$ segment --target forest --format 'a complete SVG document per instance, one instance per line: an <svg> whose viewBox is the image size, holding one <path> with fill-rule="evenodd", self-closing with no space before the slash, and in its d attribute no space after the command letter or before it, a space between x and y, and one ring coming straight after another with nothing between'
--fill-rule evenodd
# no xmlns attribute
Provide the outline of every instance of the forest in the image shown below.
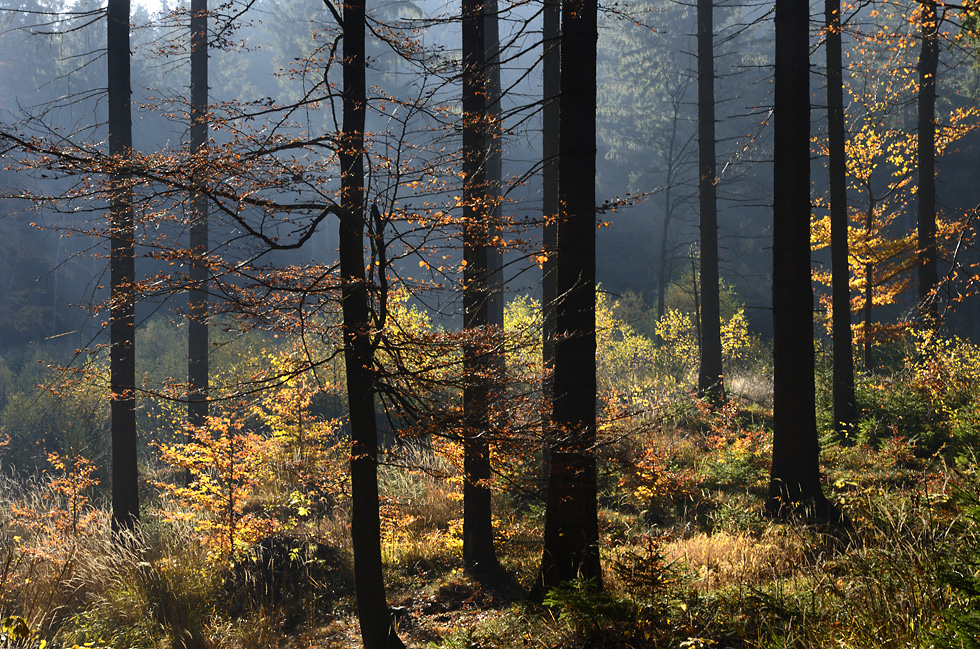
<svg viewBox="0 0 980 649"><path fill-rule="evenodd" d="M791 0L462 0L459 6L424 0L6 0L0 9L0 319L0 649L530 648L980 648L980 184L980 0L795 1Z"/></svg>

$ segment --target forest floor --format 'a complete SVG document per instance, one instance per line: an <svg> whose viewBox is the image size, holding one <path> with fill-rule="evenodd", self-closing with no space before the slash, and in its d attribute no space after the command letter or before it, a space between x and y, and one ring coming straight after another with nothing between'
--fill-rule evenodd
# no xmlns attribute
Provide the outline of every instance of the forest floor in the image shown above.
<svg viewBox="0 0 980 649"><path fill-rule="evenodd" d="M853 439L822 438L823 489L850 519L848 529L766 518L763 508L771 450L771 409L764 400L733 396L724 406L712 407L687 393L604 430L599 460L599 493L603 590L582 582L549 592L543 605L528 603L526 593L540 562L543 506L539 455L502 447L494 500L495 545L503 570L496 578L477 580L462 565L460 481L452 443L392 450L381 470L383 549L389 601L408 646L452 649L782 647L976 647L980 620L980 479L974 454L980 440L980 383L950 373L904 374L898 378L866 377L860 385L866 409ZM275 462L257 462L255 488L222 528L221 499L165 487L161 467L144 466L147 493L141 551L127 556L108 540L106 509L98 504L94 468L59 458L37 479L6 484L0 582L0 604L7 626L6 647L39 647L41 638L61 646L208 649L328 648L361 646L353 609L352 568L344 471L345 447L339 443L304 450L312 468L299 483L294 448L272 478L264 474ZM13 632L19 615L29 631ZM248 544L234 534L253 533Z"/></svg>

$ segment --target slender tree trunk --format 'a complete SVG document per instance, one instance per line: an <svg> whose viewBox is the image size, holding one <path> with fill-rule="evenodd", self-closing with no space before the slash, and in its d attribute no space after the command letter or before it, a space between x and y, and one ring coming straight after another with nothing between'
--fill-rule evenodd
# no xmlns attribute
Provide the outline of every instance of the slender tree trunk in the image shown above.
<svg viewBox="0 0 980 649"><path fill-rule="evenodd" d="M464 387L463 394L464 485L463 490L463 561L471 572L484 573L497 569L491 518L489 405L491 374L494 369L491 353L493 342L490 336L490 300L488 256L492 210L487 181L489 122L487 95L488 86L485 43L485 13L483 0L462 0L463 79L463 238L464 254L463 291L465 340L463 350Z"/></svg>
<svg viewBox="0 0 980 649"><path fill-rule="evenodd" d="M935 125L936 79L938 70L939 50L937 5L933 0L920 0L922 5L921 34L922 41L918 69L919 76L917 152L918 160L918 189L917 196L918 218L918 244L920 260L918 273L920 306L926 315L934 318L937 314L933 291L938 281L936 237L935 141Z"/></svg>
<svg viewBox="0 0 980 649"><path fill-rule="evenodd" d="M596 0L565 0L562 4L559 143L559 212L557 246L557 294L554 381L552 449L544 530L544 551L535 594L543 593L549 588L579 577L601 588L601 572L598 543L596 448L595 225L595 154L597 7Z"/></svg>
<svg viewBox="0 0 980 649"><path fill-rule="evenodd" d="M808 3L791 0L776 0L775 36L773 300L774 334L774 418L773 455L767 508L772 515L786 515L801 506L811 515L827 516L827 502L821 491L819 468L819 449L815 412L813 324L813 294L810 270L810 132Z"/></svg>
<svg viewBox="0 0 980 649"><path fill-rule="evenodd" d="M135 400L135 265L133 197L127 165L132 149L132 135L129 32L130 0L108 0L107 15L108 104L109 152L116 166L110 178L111 187L110 210L110 368L112 455L112 526L116 531L133 529L138 524L139 510Z"/></svg>
<svg viewBox="0 0 980 649"><path fill-rule="evenodd" d="M671 106L672 110L669 143L665 156L666 176L666 184L664 194L664 216L660 232L657 291L657 321L663 320L666 310L666 291L672 277L673 262L668 258L668 254L673 254L670 244L669 234L674 218L676 207L673 191L680 161L690 142L678 142L678 126L681 122L681 111L686 108L687 83L685 82L676 86L671 98ZM656 334L654 344L659 348L662 344L662 338Z"/></svg>
<svg viewBox="0 0 980 649"><path fill-rule="evenodd" d="M365 0L346 0L343 13L343 129L339 154L341 168L340 235L339 239L344 333L344 348L351 436L351 532L354 560L356 603L364 649L398 649L404 646L396 634L387 605L383 575L377 470L378 444L374 396L375 392L374 353L370 335L369 296L365 273L364 236L366 217L364 193L364 133L366 108L365 53Z"/></svg>
<svg viewBox="0 0 980 649"><path fill-rule="evenodd" d="M544 0L543 11L542 41L543 45L542 180L543 253L546 258L542 266L542 366L543 370L542 399L542 413L544 438L541 478L542 491L546 491L551 459L551 412L553 395L554 347L556 334L557 264L558 198L558 141L559 137L560 33L561 7L560 0Z"/></svg>
<svg viewBox="0 0 980 649"><path fill-rule="evenodd" d="M699 175L700 231L700 268L702 297L699 384L699 393L714 400L724 400L720 311L716 191L715 128L714 93L713 0L698 0L697 7Z"/></svg>
<svg viewBox="0 0 980 649"><path fill-rule="evenodd" d="M486 146L487 150L486 177L488 198L490 205L489 237L490 241L487 251L489 306L488 322L493 333L495 344L491 354L491 385L490 404L496 403L502 395L505 381L506 364L500 337L504 330L505 288L503 270L503 250L493 241L503 234L503 151L502 94L500 60L499 17L499 8L497 0L485 0L484 16L487 81L487 111L488 125ZM490 430L496 435L505 423L498 412L495 416L491 408Z"/></svg>
<svg viewBox="0 0 980 649"><path fill-rule="evenodd" d="M699 280L698 263L699 255L695 256L693 249L688 257L691 265L692 291L692 296L694 305L695 317L696 338L699 349L702 345L702 339L701 316L702 311L701 304L701 292L699 289Z"/></svg>
<svg viewBox="0 0 980 649"><path fill-rule="evenodd" d="M499 26L499 9L497 0L485 0L483 9L485 46L487 138L486 145L486 179L488 198L490 205L490 243L488 250L489 323L499 331L503 330L504 318L503 256L500 248L492 243L493 237L501 234L502 222L502 163L503 147ZM501 381L503 372L503 354L497 355Z"/></svg>
<svg viewBox="0 0 980 649"><path fill-rule="evenodd" d="M850 278L846 181L845 126L843 103L841 8L840 0L826 0L825 9L829 158L828 162L830 195L832 290L833 372L832 380L834 427L839 439L847 440L852 437L857 420L854 378L850 302Z"/></svg>
<svg viewBox="0 0 980 649"><path fill-rule="evenodd" d="M543 246L546 259L542 266L543 346L543 365L545 376L544 394L546 401L545 408L550 407L553 382L552 378L555 334L555 315L557 292L558 171L559 90L561 61L560 56L561 45L560 36L561 5L559 0L544 0L543 17L543 95L542 186Z"/></svg>
<svg viewBox="0 0 980 649"><path fill-rule="evenodd" d="M500 342L504 329L505 290L503 268L503 251L495 241L496 237L503 235L503 142L501 70L500 65L499 8L497 0L486 0L484 7L484 16L487 81L487 116L488 120L486 177L488 197L490 204L490 228L488 234L490 241L487 252L489 304L488 322L493 333L495 344L491 354L491 385L490 404L496 403L502 395L505 381L506 361ZM490 430L496 435L501 427L506 425L499 412L495 414L491 408Z"/></svg>
<svg viewBox="0 0 980 649"><path fill-rule="evenodd" d="M657 323L663 319L666 309L666 291L669 279L668 272L669 230L673 215L672 194L672 181L668 181L665 191L664 202L665 211L661 231L658 265L657 300ZM664 343L659 333L655 338L654 345L658 348Z"/></svg>
<svg viewBox="0 0 980 649"><path fill-rule="evenodd" d="M665 189L664 200L665 213L662 225L658 263L657 302L657 318L658 322L663 318L666 308L666 290L668 282L667 272L669 244L668 239L669 228L673 214L671 202L672 198L672 187L669 183ZM656 343L660 346L660 339L658 335Z"/></svg>
<svg viewBox="0 0 980 649"><path fill-rule="evenodd" d="M863 345L865 371L871 371L873 367L873 348L871 334L871 329L873 321L874 269L874 263L870 254L865 265L864 319L864 347ZM869 203L866 219L865 227L869 240L873 236L874 228L874 216L875 202L872 198Z"/></svg>
<svg viewBox="0 0 980 649"><path fill-rule="evenodd" d="M197 428L205 425L208 415L209 367L207 263L206 258L209 242L207 198L203 191L192 191L191 206L190 248L192 257L190 274L191 286L189 297L188 350L188 386L189 392L188 419L191 426ZM193 156L191 186L195 189L202 186L206 177L206 164L208 113L208 44L207 40L208 0L191 0L191 102L190 151Z"/></svg>

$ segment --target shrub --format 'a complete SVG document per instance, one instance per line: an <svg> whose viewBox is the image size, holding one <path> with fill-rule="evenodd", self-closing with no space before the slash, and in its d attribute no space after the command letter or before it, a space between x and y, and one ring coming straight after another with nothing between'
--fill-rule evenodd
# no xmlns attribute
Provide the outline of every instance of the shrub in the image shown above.
<svg viewBox="0 0 980 649"><path fill-rule="evenodd" d="M211 552L216 562L220 563L238 554L254 542L278 528L278 522L248 508L249 499L260 485L270 446L269 441L261 436L243 430L243 422L226 417L210 417L206 427L193 431L193 441L185 444L158 444L162 461L174 467L186 469L193 480L186 488L164 483L156 485L172 496L183 507L166 512L165 516L174 520L189 519L197 513L194 530L202 542Z"/></svg>
<svg viewBox="0 0 980 649"><path fill-rule="evenodd" d="M231 613L238 616L257 610L278 610L287 626L294 626L303 621L310 623L332 611L337 599L351 594L352 572L337 551L309 536L303 537L276 535L266 537L257 542L232 564L224 577L222 589L228 600Z"/></svg>

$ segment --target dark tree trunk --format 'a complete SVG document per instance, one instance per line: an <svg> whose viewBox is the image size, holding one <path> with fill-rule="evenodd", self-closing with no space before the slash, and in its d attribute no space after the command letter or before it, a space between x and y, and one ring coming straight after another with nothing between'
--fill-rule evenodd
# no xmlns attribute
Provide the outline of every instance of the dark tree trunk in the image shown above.
<svg viewBox="0 0 980 649"><path fill-rule="evenodd" d="M939 56L938 19L936 3L932 0L921 0L922 7L921 28L922 41L918 69L919 76L917 153L918 159L918 190L917 194L919 266L918 278L920 307L925 315L935 317L937 313L933 291L938 281L936 238L935 140L935 124L936 81Z"/></svg>
<svg viewBox="0 0 980 649"><path fill-rule="evenodd" d="M864 343L863 347L865 371L871 371L873 367L873 350L871 334L873 319L874 272L875 266L869 254L869 259L865 264L864 320ZM874 217L875 201L871 199L866 214L865 228L869 239L873 236L874 228Z"/></svg>
<svg viewBox="0 0 980 649"><path fill-rule="evenodd" d="M109 0L107 10L108 111L109 153L115 166L111 175L110 226L111 249L110 254L110 367L112 458L112 528L117 531L133 529L138 524L139 510L135 400L135 264L133 197L127 160L132 151L132 135L129 32L130 0Z"/></svg>
<svg viewBox="0 0 980 649"><path fill-rule="evenodd" d="M205 425L208 414L209 373L208 308L207 266L206 259L209 242L207 197L203 192L193 190L202 186L206 178L206 164L208 113L208 81L207 0L191 0L191 103L190 150L193 157L190 240L189 245L192 257L190 274L191 286L189 298L188 351L188 388L189 392L188 419L191 426L197 428Z"/></svg>
<svg viewBox="0 0 980 649"><path fill-rule="evenodd" d="M377 470L378 446L375 406L374 352L370 335L369 295L365 273L364 234L366 217L364 193L364 133L366 106L365 55L365 0L348 0L343 7L343 129L339 154L341 168L340 233L339 245L342 282L342 304L345 360L351 436L351 532L354 560L356 604L364 649L397 649L404 646L396 634L387 605L383 575Z"/></svg>
<svg viewBox="0 0 980 649"><path fill-rule="evenodd" d="M698 77L699 193L700 219L700 266L702 305L700 310L701 334L699 377L699 393L714 400L724 400L720 312L718 239L717 230L715 136L713 45L713 0L697 0Z"/></svg>
<svg viewBox="0 0 980 649"><path fill-rule="evenodd" d="M840 0L827 0L825 5L829 158L828 163L830 195L832 286L833 375L832 379L834 428L840 440L847 440L852 437L857 420L854 379L850 302L850 280L847 201L846 189L845 128L843 101L842 56Z"/></svg>
<svg viewBox="0 0 980 649"><path fill-rule="evenodd" d="M791 0L776 0L775 37L773 296L774 337L774 420L773 453L767 508L772 515L786 515L800 508L820 518L827 514L827 502L821 491L819 468L819 449L815 412L813 324L813 295L810 264L810 132L808 3Z"/></svg>
<svg viewBox="0 0 980 649"><path fill-rule="evenodd" d="M490 137L487 94L488 88L485 41L485 12L482 0L462 0L463 79L463 240L465 264L463 274L464 327L466 334L463 350L464 387L463 394L464 483L463 490L463 555L465 564L472 573L485 573L498 568L493 545L490 480L490 431L489 412L492 375L494 368L490 330L489 241L493 208L488 190L487 171Z"/></svg>
<svg viewBox="0 0 980 649"><path fill-rule="evenodd" d="M544 531L544 551L535 594L543 594L549 588L578 577L601 589L601 572L598 543L595 442L596 438L595 237L595 154L597 6L596 0L565 0L562 4L559 143L559 212L557 246L557 292L555 356L550 468Z"/></svg>

